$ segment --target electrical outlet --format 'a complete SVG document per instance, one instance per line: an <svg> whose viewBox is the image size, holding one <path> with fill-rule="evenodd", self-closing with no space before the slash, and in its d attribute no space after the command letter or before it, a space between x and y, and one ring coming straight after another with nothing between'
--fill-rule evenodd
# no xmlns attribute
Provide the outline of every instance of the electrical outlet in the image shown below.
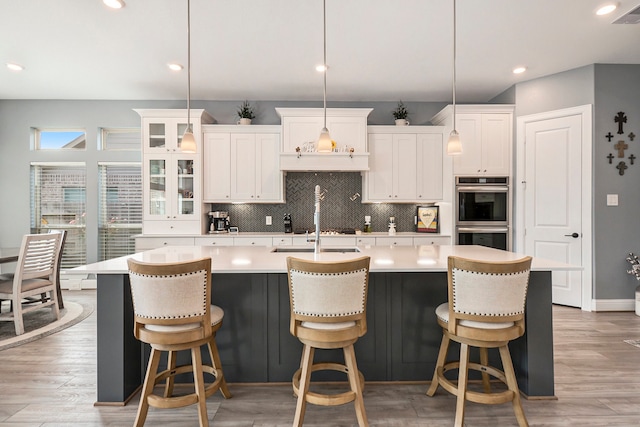
<svg viewBox="0 0 640 427"><path fill-rule="evenodd" d="M272 216L266 216L266 225L272 225Z"/></svg>

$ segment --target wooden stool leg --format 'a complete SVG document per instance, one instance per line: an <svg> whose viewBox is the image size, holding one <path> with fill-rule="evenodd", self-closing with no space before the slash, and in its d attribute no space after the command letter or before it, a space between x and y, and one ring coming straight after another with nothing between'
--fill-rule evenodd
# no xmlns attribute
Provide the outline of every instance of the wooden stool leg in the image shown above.
<svg viewBox="0 0 640 427"><path fill-rule="evenodd" d="M522 407L519 390L508 346L504 344L504 346L499 347L503 368L509 389L514 392L512 403L517 420L520 427L529 427Z"/></svg>
<svg viewBox="0 0 640 427"><path fill-rule="evenodd" d="M429 388L426 393L429 396L433 396L437 389L439 384L438 377L438 370L444 366L449 345L450 340L446 332L443 335L440 348L437 359L431 384Z"/></svg>
<svg viewBox="0 0 640 427"><path fill-rule="evenodd" d="M152 347L150 357L140 398L137 414L134 423L134 427L142 427L146 419L149 407L148 401L148 397L153 391L155 384L155 378L157 373L161 352L153 348Z"/></svg>
<svg viewBox="0 0 640 427"><path fill-rule="evenodd" d="M464 423L464 417L465 397L467 389L468 377L469 353L469 345L462 343L460 345L460 363L458 375L457 394L455 421L454 427L463 427Z"/></svg>
<svg viewBox="0 0 640 427"><path fill-rule="evenodd" d="M175 378L172 374L166 379L164 397L167 398L173 396L173 391ZM177 355L177 351L169 351L167 358L167 370L174 370L176 366Z"/></svg>
<svg viewBox="0 0 640 427"><path fill-rule="evenodd" d="M202 359L200 347L193 347L191 351L195 392L197 396L199 423L200 427L208 427L209 423L206 405L206 398L204 382L204 377L202 367Z"/></svg>
<svg viewBox="0 0 640 427"><path fill-rule="evenodd" d="M221 377L220 384L220 390L222 394L225 399L231 398L232 396L229 390L222 370L222 366L220 358L219 353L215 339L215 333L208 344L208 346L212 365L216 372L220 372Z"/></svg>
<svg viewBox="0 0 640 427"><path fill-rule="evenodd" d="M362 392L354 349L352 344L343 348L345 361L348 372L348 377L351 389L355 394L354 405L359 426L361 427L365 427L369 426L364 405Z"/></svg>
<svg viewBox="0 0 640 427"><path fill-rule="evenodd" d="M490 377L488 373L482 371L482 375L483 389L485 393L491 393ZM480 354L480 363L484 366L488 366L488 349L484 347L479 348Z"/></svg>
<svg viewBox="0 0 640 427"><path fill-rule="evenodd" d="M293 424L294 427L301 427L303 424L306 407L306 396L309 389L311 373L311 366L313 363L314 349L311 345L304 344L303 351L300 382L295 414Z"/></svg>

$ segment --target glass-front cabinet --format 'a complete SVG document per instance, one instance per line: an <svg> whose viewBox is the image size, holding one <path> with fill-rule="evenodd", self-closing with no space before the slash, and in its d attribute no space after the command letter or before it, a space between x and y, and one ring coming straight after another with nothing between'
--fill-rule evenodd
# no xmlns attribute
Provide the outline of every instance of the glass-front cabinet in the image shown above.
<svg viewBox="0 0 640 427"><path fill-rule="evenodd" d="M193 155L185 154L176 155L150 156L144 165L148 166L147 197L145 213L145 220L196 220L200 218L201 205L200 199L197 195L201 194L200 183L200 162Z"/></svg>
<svg viewBox="0 0 640 427"><path fill-rule="evenodd" d="M143 234L159 235L184 234L200 235L203 231L202 210L202 137L201 124L213 122L213 118L203 110L191 110L191 122L196 143L196 152L183 152L181 148L182 136L187 127L187 110L134 110L142 116L143 197L144 208L143 225Z"/></svg>
<svg viewBox="0 0 640 427"><path fill-rule="evenodd" d="M181 147L182 137L187 127L187 119L174 119L150 118L143 120L143 132L145 145L144 150L157 153L170 152L181 152Z"/></svg>

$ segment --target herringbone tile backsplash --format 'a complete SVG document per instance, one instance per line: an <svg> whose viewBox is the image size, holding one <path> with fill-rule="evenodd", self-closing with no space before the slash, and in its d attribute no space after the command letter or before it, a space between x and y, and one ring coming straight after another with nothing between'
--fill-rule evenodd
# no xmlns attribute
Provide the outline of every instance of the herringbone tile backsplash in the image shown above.
<svg viewBox="0 0 640 427"><path fill-rule="evenodd" d="M210 211L228 211L231 225L238 226L241 232L284 232L283 216L287 213L291 213L293 229L314 229L313 220L315 198L314 193L315 186L319 184L324 196L321 205L321 229L351 228L362 229L365 215L372 216L372 232L383 232L388 230L389 216L396 217L397 231L403 232L415 231L414 218L416 214L417 205L409 204L362 204L362 178L359 172L288 172L285 178L286 196L286 204L210 204ZM269 226L265 225L265 216L272 216L273 225Z"/></svg>

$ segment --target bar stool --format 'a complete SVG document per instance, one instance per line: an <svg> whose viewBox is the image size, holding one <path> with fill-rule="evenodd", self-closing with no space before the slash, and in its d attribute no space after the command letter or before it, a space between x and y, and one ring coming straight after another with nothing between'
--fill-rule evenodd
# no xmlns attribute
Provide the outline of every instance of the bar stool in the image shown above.
<svg viewBox="0 0 640 427"><path fill-rule="evenodd" d="M508 346L509 341L521 337L525 330L524 314L531 262L531 256L510 262L492 263L450 256L448 260L448 302L436 307L437 320L444 332L432 381L426 395L433 396L439 385L452 394L457 396L455 426L463 426L464 420L465 400L485 404L497 404L512 402L518 424L522 427L528 425L521 403L519 390ZM482 372L483 392L468 390L468 369ZM488 348L498 348L502 363L502 370L488 365ZM460 343L460 360L446 361L450 340ZM490 375L505 383L509 389L499 392L491 392ZM480 363L469 362L469 347L478 347L480 352ZM457 384L445 376L447 372L458 369Z"/></svg>
<svg viewBox="0 0 640 427"><path fill-rule="evenodd" d="M143 426L150 406L161 408L174 408L198 404L199 426L209 426L205 400L219 389L225 398L231 398L223 373L215 338L216 331L221 327L224 313L221 308L211 304L211 258L205 258L200 260L171 264L144 263L129 258L128 264L134 311L134 336L139 340L151 345L151 352L134 426ZM173 396L175 375L193 372L195 392L185 395ZM176 366L177 353L181 350L191 350L191 364ZM211 365L203 365L201 351L202 345L206 345L211 359ZM166 370L158 372L161 352L168 352ZM153 394L154 386L165 381L164 395ZM204 373L213 375L216 379L205 387Z"/></svg>
<svg viewBox="0 0 640 427"><path fill-rule="evenodd" d="M293 375L292 383L297 402L293 426L302 426L307 403L325 406L342 405L353 401L359 426L368 426L362 393L364 385L364 378L358 370L353 344L367 332L366 319L366 306L370 257L364 257L342 262L318 262L288 257L287 262L291 314L289 331L303 343L303 351L300 368ZM319 370L336 370L347 374L351 390L340 394L324 394L309 391L311 373ZM315 349L339 349L343 350L345 363L313 363Z"/></svg>

